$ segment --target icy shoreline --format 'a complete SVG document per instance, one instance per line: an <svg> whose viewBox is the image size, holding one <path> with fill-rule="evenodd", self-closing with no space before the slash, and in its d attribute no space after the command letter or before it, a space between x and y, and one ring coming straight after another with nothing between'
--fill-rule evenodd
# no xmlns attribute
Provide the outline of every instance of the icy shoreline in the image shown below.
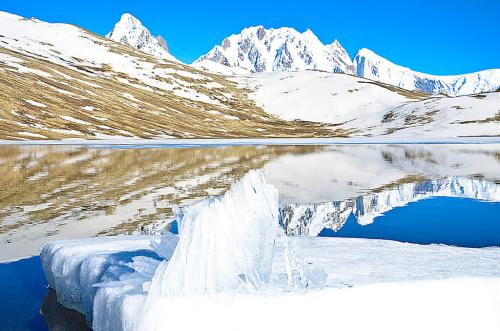
<svg viewBox="0 0 500 331"><path fill-rule="evenodd" d="M500 247L476 249L437 245L420 245L382 240L305 237L287 237L278 227L278 194L274 187L266 183L262 172L251 171L222 196L205 200L189 206L178 212L175 218L179 224L179 237L168 232L161 236L125 236L51 242L42 246L41 259L50 287L56 291L59 303L86 315L88 323L96 330L163 330L166 326L178 329L193 330L203 328L225 330L242 330L278 328L302 331L305 327L355 329L376 325L388 329L432 329L436 325L449 326L459 330L469 328L481 319L481 330L496 330L500 324L496 314L500 306ZM358 314L369 315L369 319L358 319ZM333 311L336 317L331 321L328 317ZM414 324L407 325L409 318L416 320ZM294 310L301 314L294 318ZM464 313L473 310L473 315Z"/></svg>
<svg viewBox="0 0 500 331"><path fill-rule="evenodd" d="M119 137L115 139L92 140L78 139L52 140L28 140L22 141L0 140L0 146L17 145L76 145L96 147L108 146L111 147L158 147L181 148L212 146L244 146L267 145L328 145L371 144L469 144L500 144L500 136L496 137L454 137L444 138L440 137L432 138L412 138L376 137L372 138L368 137L344 138L263 138L207 139L130 139Z"/></svg>

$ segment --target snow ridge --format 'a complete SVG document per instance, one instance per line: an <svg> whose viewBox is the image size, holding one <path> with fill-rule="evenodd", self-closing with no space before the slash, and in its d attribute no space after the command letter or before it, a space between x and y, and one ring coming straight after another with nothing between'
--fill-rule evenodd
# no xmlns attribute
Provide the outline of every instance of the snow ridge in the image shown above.
<svg viewBox="0 0 500 331"><path fill-rule="evenodd" d="M139 20L129 13L124 13L111 32L106 35L106 38L135 48L146 53L162 58L165 58L172 61L179 61L170 54L166 40L161 36L154 37L151 33Z"/></svg>
<svg viewBox="0 0 500 331"><path fill-rule="evenodd" d="M324 45L310 29L302 33L292 28L266 29L262 26L254 26L242 30L240 34L236 34L224 39L221 44L216 46L205 55L194 62L194 66L208 60L230 67L242 68L247 72L271 72L298 71L311 69L335 72L354 73L354 66L348 54L336 39L331 45Z"/></svg>
<svg viewBox="0 0 500 331"><path fill-rule="evenodd" d="M378 55L368 49L364 48L359 51L354 58L355 72L357 76L366 78L397 86L409 90L419 90L431 94L445 94L451 96L463 95L494 91L500 90L500 69L491 69L468 74L448 76L438 76L417 72L405 67L397 65Z"/></svg>

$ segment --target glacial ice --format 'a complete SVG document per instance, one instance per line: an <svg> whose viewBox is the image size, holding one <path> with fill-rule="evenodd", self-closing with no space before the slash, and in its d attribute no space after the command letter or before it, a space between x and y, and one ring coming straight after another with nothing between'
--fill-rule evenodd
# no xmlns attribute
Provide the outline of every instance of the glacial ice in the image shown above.
<svg viewBox="0 0 500 331"><path fill-rule="evenodd" d="M55 289L60 303L84 314L95 330L117 330L138 329L137 320L130 317L144 314L144 307L151 308L160 297L185 296L201 296L221 293L251 291L270 280L275 239L278 234L278 190L266 183L262 172L251 171L229 189L224 196L205 200L177 212L176 219L179 225L180 238L178 244L176 235L165 233L162 237L134 236L53 242L43 246L41 252L42 262L51 288Z"/></svg>
<svg viewBox="0 0 500 331"><path fill-rule="evenodd" d="M117 280L134 270L127 265L134 262L134 257L140 255L159 259L155 252L150 248L150 242L159 239L151 236L121 236L119 237L110 237L50 242L42 246L40 256L49 286L56 291L58 301L64 306L78 311L86 316L88 321L92 321L93 314L94 298L98 289L94 284L102 282L106 279Z"/></svg>
<svg viewBox="0 0 500 331"><path fill-rule="evenodd" d="M148 304L152 304L157 296L188 295L206 295L232 291L246 291L256 288L264 282L268 281L272 264L274 241L278 233L278 192L273 186L266 184L263 172L251 171L241 180L230 188L224 196L205 200L188 207L178 219L180 238L177 248L169 262L162 262L153 278Z"/></svg>

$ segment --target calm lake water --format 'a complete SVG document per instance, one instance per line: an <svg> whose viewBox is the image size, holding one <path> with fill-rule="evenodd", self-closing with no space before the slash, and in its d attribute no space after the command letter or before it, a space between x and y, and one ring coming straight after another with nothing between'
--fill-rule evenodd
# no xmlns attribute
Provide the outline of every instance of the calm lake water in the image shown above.
<svg viewBox="0 0 500 331"><path fill-rule="evenodd" d="M47 289L38 255L38 247L46 241L102 235L142 233L158 233L172 214L171 205L176 204L183 206L208 197L222 194L230 185L251 169L262 169L268 181L279 189L281 208L280 223L289 236L330 236L385 239L422 244L443 244L467 247L500 246L500 145L331 145L327 146L254 146L195 148L136 148L132 149L92 148L77 146L0 146L0 263L0 290L3 295L0 305L0 330L85 330L85 323L81 316L58 305L54 294Z"/></svg>

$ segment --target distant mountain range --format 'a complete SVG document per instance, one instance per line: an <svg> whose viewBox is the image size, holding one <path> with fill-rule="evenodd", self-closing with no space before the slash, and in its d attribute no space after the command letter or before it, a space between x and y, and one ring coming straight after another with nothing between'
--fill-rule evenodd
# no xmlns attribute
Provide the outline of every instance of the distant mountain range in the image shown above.
<svg viewBox="0 0 500 331"><path fill-rule="evenodd" d="M300 71L310 69L322 70L330 72L341 72L354 74L355 70L352 62L344 48L336 40L328 45L324 45L314 34L310 29L302 34L291 28L265 29L262 25L245 29L239 34L224 39L221 45L217 45L205 55L199 58L196 62L208 61L214 61L229 67L236 67L244 69L248 72L265 72Z"/></svg>
<svg viewBox="0 0 500 331"><path fill-rule="evenodd" d="M356 69L355 75L389 84L410 90L419 90L431 94L445 94L451 96L455 96L486 92L497 91L500 87L500 69L493 69L467 74L448 76L438 76L417 72L405 67L395 64L367 49L361 49L354 58L354 66Z"/></svg>
<svg viewBox="0 0 500 331"><path fill-rule="evenodd" d="M266 29L260 26L243 29L240 34L225 38L221 44L216 46L206 54L200 57L194 64L206 61L213 61L229 67L238 68L251 72L299 71L309 69L352 74L410 90L417 90L432 94L444 94L453 96L485 92L496 91L500 88L500 69L487 70L469 74L452 76L437 76L416 72L409 69L395 64L367 49L361 49L352 60L346 51L337 40L328 45L324 45L310 29L301 34L292 28Z"/></svg>
<svg viewBox="0 0 500 331"><path fill-rule="evenodd" d="M284 72L312 70L351 74L410 90L416 90L431 94L442 94L453 96L495 91L500 90L500 69L492 69L468 74L449 76L438 76L417 72L405 67L397 65L365 48L360 50L352 59L337 40L327 45L323 44L311 30L301 33L292 28L265 29L262 25L243 29L240 33L229 36L193 63L194 67L213 68L208 61L220 64L217 70L232 74L237 73ZM160 36L154 38L146 27L137 19L130 14L124 14L113 30L106 37L156 56L177 60L169 53L166 41Z"/></svg>

